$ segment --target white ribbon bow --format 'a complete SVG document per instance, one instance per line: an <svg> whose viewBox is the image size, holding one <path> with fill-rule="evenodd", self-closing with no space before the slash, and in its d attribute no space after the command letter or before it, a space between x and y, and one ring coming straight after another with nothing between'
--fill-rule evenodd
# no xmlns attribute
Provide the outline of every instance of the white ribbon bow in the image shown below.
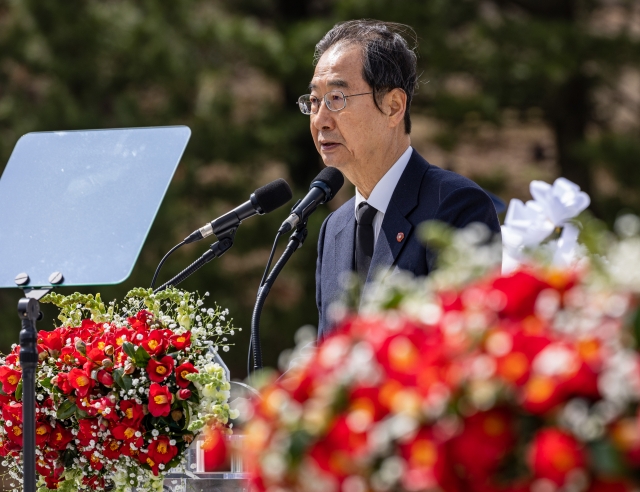
<svg viewBox="0 0 640 492"><path fill-rule="evenodd" d="M553 231L557 227L564 227L563 232L560 238L554 245L556 250L554 256L553 263L559 266L569 266L576 257L578 246L577 241L579 230L567 222L586 209L590 203L590 199L587 193L581 191L579 186L564 178L558 178L553 185L540 181L532 181L530 185L530 192L534 199L529 201L525 204L519 199L511 199L502 230L503 252L503 274L508 274L519 266L524 256L524 249L528 247L534 247L542 243Z"/></svg>

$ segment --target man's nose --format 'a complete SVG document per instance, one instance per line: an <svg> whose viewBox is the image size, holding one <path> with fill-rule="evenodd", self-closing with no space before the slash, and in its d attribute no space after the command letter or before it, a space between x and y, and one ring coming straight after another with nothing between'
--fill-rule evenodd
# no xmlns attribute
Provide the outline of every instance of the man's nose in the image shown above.
<svg viewBox="0 0 640 492"><path fill-rule="evenodd" d="M312 115L313 120L313 124L317 130L332 130L335 126L335 118L334 120L335 113L329 110L325 104L324 100L322 100L317 113L314 115Z"/></svg>

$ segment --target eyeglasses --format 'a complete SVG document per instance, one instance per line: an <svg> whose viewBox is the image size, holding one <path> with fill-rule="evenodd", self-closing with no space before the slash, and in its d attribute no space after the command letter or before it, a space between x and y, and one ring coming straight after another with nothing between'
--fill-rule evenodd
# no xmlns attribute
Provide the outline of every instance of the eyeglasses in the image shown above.
<svg viewBox="0 0 640 492"><path fill-rule="evenodd" d="M345 95L342 91L334 90L325 94L323 98L327 108L331 111L340 111L346 107L347 98L363 95L372 94L372 92L350 95ZM317 114L321 104L321 99L308 93L299 97L297 103L301 112L306 115Z"/></svg>

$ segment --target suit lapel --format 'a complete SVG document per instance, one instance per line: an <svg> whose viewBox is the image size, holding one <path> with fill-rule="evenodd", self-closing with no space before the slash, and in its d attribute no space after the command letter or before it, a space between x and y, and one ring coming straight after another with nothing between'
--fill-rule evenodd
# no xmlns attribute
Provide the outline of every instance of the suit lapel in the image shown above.
<svg viewBox="0 0 640 492"><path fill-rule="evenodd" d="M355 229L356 225L354 206L355 199L350 199L344 207L343 211L336 226L335 241L335 249L334 253L336 278L339 282L346 272L353 271L354 265Z"/></svg>
<svg viewBox="0 0 640 492"><path fill-rule="evenodd" d="M420 186L424 175L429 165L414 151L393 193L385 214L379 235L376 243L372 260L366 283L371 282L379 270L388 270L396 261L405 244L406 244L415 226L406 218L418 204ZM401 241L397 240L399 232L404 235Z"/></svg>

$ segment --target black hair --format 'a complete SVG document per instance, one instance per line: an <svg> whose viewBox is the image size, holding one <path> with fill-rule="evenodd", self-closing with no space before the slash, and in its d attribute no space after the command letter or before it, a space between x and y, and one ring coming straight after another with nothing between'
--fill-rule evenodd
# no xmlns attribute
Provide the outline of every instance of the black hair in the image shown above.
<svg viewBox="0 0 640 492"><path fill-rule="evenodd" d="M377 108L381 111L378 100L394 88L401 88L407 94L407 105L404 117L405 131L408 135L411 131L410 106L418 82L417 69L417 57L415 51L417 44L417 38L415 32L411 27L402 24L365 19L337 23L315 46L314 63L331 47L340 43L360 45L362 49L363 67L363 77L372 89L374 102ZM414 45L410 47L404 36L411 36Z"/></svg>

